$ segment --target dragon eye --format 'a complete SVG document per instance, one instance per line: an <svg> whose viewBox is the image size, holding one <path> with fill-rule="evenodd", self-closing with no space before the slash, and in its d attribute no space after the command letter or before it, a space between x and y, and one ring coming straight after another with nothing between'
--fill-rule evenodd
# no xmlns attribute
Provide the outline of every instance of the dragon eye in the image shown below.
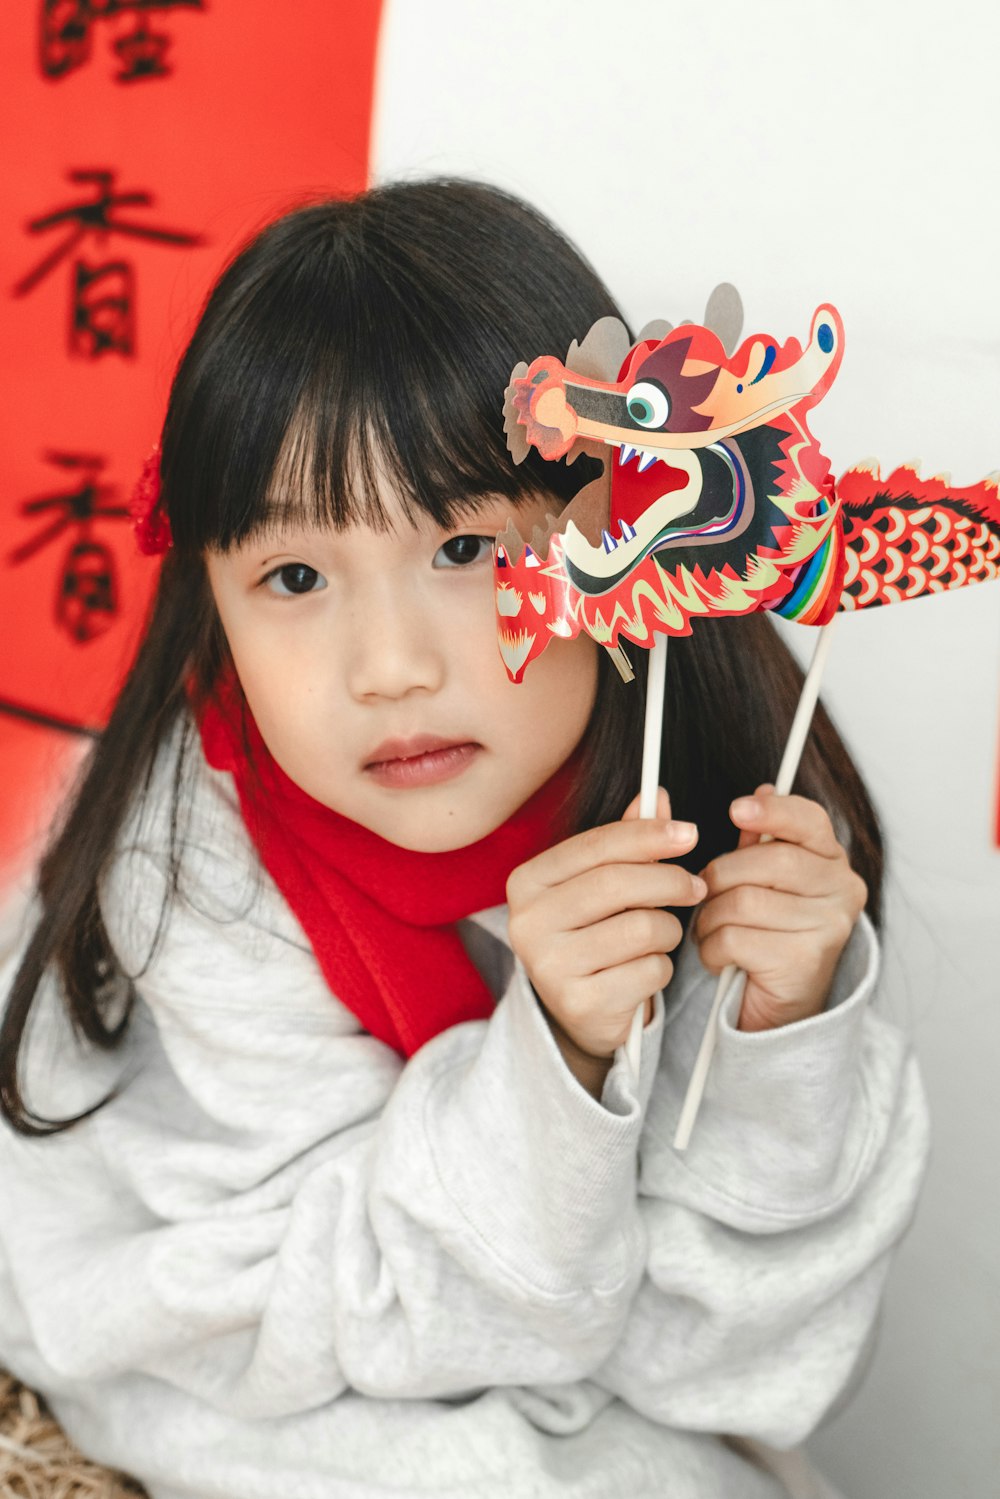
<svg viewBox="0 0 1000 1499"><path fill-rule="evenodd" d="M659 384L649 381L639 381L628 393L626 404L629 415L636 424L645 428L661 428L666 424L670 413L670 402L667 393Z"/></svg>

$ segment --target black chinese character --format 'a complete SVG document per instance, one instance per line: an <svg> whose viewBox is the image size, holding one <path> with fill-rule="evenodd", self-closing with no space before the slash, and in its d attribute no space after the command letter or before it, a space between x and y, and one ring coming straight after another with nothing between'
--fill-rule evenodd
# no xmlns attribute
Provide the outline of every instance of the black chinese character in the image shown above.
<svg viewBox="0 0 1000 1499"><path fill-rule="evenodd" d="M27 223L28 233L39 234L64 225L69 230L60 243L14 286L14 296L24 297L91 235L102 246L112 234L144 239L169 246L191 246L201 243L201 236L150 226L116 216L116 210L128 206L150 207L153 195L143 191L114 192L115 171L104 169L70 171L70 182L93 185L94 198L64 206ZM129 356L135 353L134 300L134 272L130 262L119 259L92 265L79 258L75 263L69 334L69 352L95 358L110 351Z"/></svg>
<svg viewBox="0 0 1000 1499"><path fill-rule="evenodd" d="M132 22L132 29L117 37L112 44L122 66L114 80L125 83L168 76L171 70L165 59L171 39L167 33L151 29L147 16L149 12L162 12L182 8L204 11L204 0L41 0L39 42L39 55L42 74L51 79L60 79L89 61L94 23L123 17Z"/></svg>
<svg viewBox="0 0 1000 1499"><path fill-rule="evenodd" d="M56 622L78 643L85 643L105 633L119 613L119 594L114 556L109 547L92 535L95 521L128 517L128 506L113 504L114 486L99 481L106 459L94 454L48 451L45 460L69 472L78 483L74 489L27 499L19 507L24 516L54 514L49 524L9 554L8 561L17 566L24 563L71 528L76 528L73 542L65 554L54 607Z"/></svg>
<svg viewBox="0 0 1000 1499"><path fill-rule="evenodd" d="M130 356L135 353L134 300L134 272L127 261L111 261L94 269L79 260L75 268L75 275L71 338L71 350L93 359L111 351Z"/></svg>

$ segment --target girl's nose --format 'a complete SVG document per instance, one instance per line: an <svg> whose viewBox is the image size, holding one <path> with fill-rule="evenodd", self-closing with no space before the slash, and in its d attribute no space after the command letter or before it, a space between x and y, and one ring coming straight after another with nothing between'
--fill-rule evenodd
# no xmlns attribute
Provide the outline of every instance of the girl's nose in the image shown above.
<svg viewBox="0 0 1000 1499"><path fill-rule="evenodd" d="M379 698L399 699L414 691L435 692L443 684L446 661L432 623L421 610L409 607L404 599L383 594L376 607L370 606L354 616L350 638L346 643L348 688L357 701Z"/></svg>

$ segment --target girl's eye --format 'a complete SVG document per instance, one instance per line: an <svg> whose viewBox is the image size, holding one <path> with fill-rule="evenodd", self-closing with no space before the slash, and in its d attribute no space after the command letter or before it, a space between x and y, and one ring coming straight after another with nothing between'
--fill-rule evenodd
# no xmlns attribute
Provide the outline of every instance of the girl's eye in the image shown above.
<svg viewBox="0 0 1000 1499"><path fill-rule="evenodd" d="M636 424L645 428L660 428L664 426L670 414L670 402L666 391L658 384L651 381L639 381L629 392L626 403L629 415Z"/></svg>
<svg viewBox="0 0 1000 1499"><path fill-rule="evenodd" d="M304 564L295 563L281 566L269 574L262 580L270 591L280 596L287 596L307 594L326 587L326 582L316 570Z"/></svg>
<svg viewBox="0 0 1000 1499"><path fill-rule="evenodd" d="M492 556L493 536L460 535L452 538L441 546L435 555L433 565L444 568L464 566L484 560L486 556Z"/></svg>

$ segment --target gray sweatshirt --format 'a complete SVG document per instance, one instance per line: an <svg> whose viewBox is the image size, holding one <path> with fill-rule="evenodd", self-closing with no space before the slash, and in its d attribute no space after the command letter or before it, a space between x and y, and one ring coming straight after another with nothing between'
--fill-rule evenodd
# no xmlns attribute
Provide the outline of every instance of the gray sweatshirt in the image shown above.
<svg viewBox="0 0 1000 1499"><path fill-rule="evenodd" d="M89 1121L49 1140L27 1140L0 1126L0 1362L43 1393L85 1453L136 1475L157 1499L471 1499L665 1499L774 1499L784 1489L718 1437L723 1432L788 1448L804 1439L849 1384L869 1341L892 1249L910 1220L925 1162L928 1130L922 1088L903 1036L875 1012L876 941L863 918L844 953L826 1013L774 1032L742 1034L726 1012L706 1100L688 1153L672 1150L673 1129L714 987L690 942L644 1036L638 1082L620 1050L598 1101L569 1073L507 939L504 907L461 924L469 952L499 1000L490 1019L453 1026L404 1063L330 993L303 932L251 848L229 779L198 761L187 791L180 893L157 931L168 878L172 743L161 756L148 801L134 812L102 894L106 926L140 996L122 1049L101 1055L74 1041L52 982L42 988L22 1079L33 1108L64 1118L121 1086L117 1097Z"/></svg>

